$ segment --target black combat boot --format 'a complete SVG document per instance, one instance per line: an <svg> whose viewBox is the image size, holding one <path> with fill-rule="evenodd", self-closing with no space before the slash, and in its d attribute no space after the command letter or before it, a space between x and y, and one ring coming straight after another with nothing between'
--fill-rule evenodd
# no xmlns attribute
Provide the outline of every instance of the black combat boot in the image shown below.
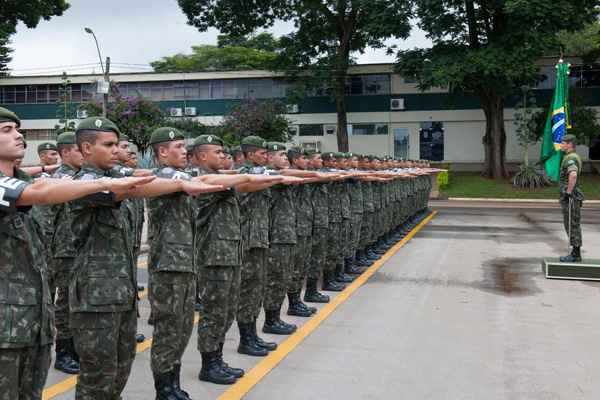
<svg viewBox="0 0 600 400"><path fill-rule="evenodd" d="M330 300L329 296L323 294L317 291L317 284L318 280L313 278L307 278L306 290L304 296L304 301L308 302L317 303L328 303Z"/></svg>
<svg viewBox="0 0 600 400"><path fill-rule="evenodd" d="M357 252L355 264L356 265L360 267L367 267L371 265L372 263L373 262L369 261L365 254L365 250L360 250Z"/></svg>
<svg viewBox="0 0 600 400"><path fill-rule="evenodd" d="M180 384L181 364L176 364L173 366L173 370L172 372L174 385L181 399L190 400L192 400L188 393L186 391L182 390Z"/></svg>
<svg viewBox="0 0 600 400"><path fill-rule="evenodd" d="M305 304L301 302L300 297L300 293L288 293L288 302L289 302L288 306L287 315L303 317L308 317L312 316L314 312L311 311Z"/></svg>
<svg viewBox="0 0 600 400"><path fill-rule="evenodd" d="M580 247L574 247L573 246L572 251L569 255L560 257L560 261L563 262L581 262L581 256Z"/></svg>
<svg viewBox="0 0 600 400"><path fill-rule="evenodd" d="M358 275L362 274L363 271L356 266L354 262L355 258L347 258L346 260L345 258L345 263L344 270L346 274L354 275Z"/></svg>
<svg viewBox="0 0 600 400"><path fill-rule="evenodd" d="M137 343L141 343L145 341L145 335L138 333L137 333L135 337Z"/></svg>
<svg viewBox="0 0 600 400"><path fill-rule="evenodd" d="M269 351L273 351L277 349L277 343L273 342L267 342L258 336L256 325L256 319L251 325L252 334L256 343L259 347L263 348Z"/></svg>
<svg viewBox="0 0 600 400"><path fill-rule="evenodd" d="M54 368L62 372L69 374L78 374L80 370L79 362L75 359L75 352L73 344L72 339L56 339L56 358Z"/></svg>
<svg viewBox="0 0 600 400"><path fill-rule="evenodd" d="M240 336L240 342L238 348L238 353L252 356L263 357L268 355L268 351L263 347L259 346L257 342L253 333L253 326L255 326L255 323L245 323L247 324L238 323L238 325Z"/></svg>
<svg viewBox="0 0 600 400"><path fill-rule="evenodd" d="M198 377L199 380L217 384L228 385L236 382L237 378L225 371L222 367L218 351L201 353L202 361L202 367Z"/></svg>
<svg viewBox="0 0 600 400"><path fill-rule="evenodd" d="M336 266L335 276L335 280L338 282L345 283L349 283L353 282L356 277L357 276L353 276L345 274L344 269L344 264L340 264Z"/></svg>
<svg viewBox="0 0 600 400"><path fill-rule="evenodd" d="M297 326L293 324L288 324L280 319L280 310L279 309L275 310L265 310L265 320L262 331L265 333L280 335L289 335L295 332L297 328Z"/></svg>
<svg viewBox="0 0 600 400"><path fill-rule="evenodd" d="M224 343L219 343L219 352L218 356L223 370L231 375L232 375L237 378L239 378L243 377L245 372L243 369L239 368L230 367L223 359L223 351Z"/></svg>
<svg viewBox="0 0 600 400"><path fill-rule="evenodd" d="M340 283L335 280L335 272L333 271L328 271L323 273L323 281L322 290L327 291L341 292L345 289L345 285L344 285Z"/></svg>
<svg viewBox="0 0 600 400"><path fill-rule="evenodd" d="M156 393L156 400L188 400L180 394L175 384L173 376L173 371L168 371L170 372L159 374L157 373L153 373L154 378L154 382Z"/></svg>

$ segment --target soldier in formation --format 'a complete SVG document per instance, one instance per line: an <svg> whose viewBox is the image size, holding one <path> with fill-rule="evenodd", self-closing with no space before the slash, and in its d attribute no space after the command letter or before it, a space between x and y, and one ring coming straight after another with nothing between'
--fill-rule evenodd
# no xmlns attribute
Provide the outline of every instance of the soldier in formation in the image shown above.
<svg viewBox="0 0 600 400"><path fill-rule="evenodd" d="M0 212L4 249L1 257L6 293L2 293L3 318L11 317L16 328L3 333L0 342L0 399L40 398L50 361L53 323L57 324L55 368L68 373L79 373L76 399L119 398L128 378L135 353L138 302L136 268L146 198L149 220L149 296L154 324L151 363L157 399L191 399L180 383L181 359L193 330L195 302L200 301L202 308L197 340L203 364L198 379L219 384L231 384L244 375L244 370L230 366L223 357L224 337L235 319L240 332L239 353L263 357L278 346L259 337L256 325L262 308L266 314L262 332L290 336L297 327L280 319L286 295L288 316L310 317L318 310L305 303L326 303L330 299L322 291L341 291L410 230L426 213L430 182L426 165L347 153L319 153L252 136L244 138L239 149L228 152L219 136L202 135L186 148L185 135L173 127L160 128L152 133L150 142L158 167L152 171L138 169L128 140L110 120L95 116L81 121L76 131L58 136L57 147L63 162L52 178L33 180L13 165L24 153L24 144L17 115L0 108ZM45 233L37 215L25 207L46 202L57 203L46 216L52 229ZM17 258L28 261L15 264Z"/></svg>

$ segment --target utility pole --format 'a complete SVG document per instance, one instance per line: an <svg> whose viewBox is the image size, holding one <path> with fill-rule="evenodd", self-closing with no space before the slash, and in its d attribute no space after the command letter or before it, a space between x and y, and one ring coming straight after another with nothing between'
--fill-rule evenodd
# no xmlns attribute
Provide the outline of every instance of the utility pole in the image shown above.
<svg viewBox="0 0 600 400"><path fill-rule="evenodd" d="M110 71L110 57L107 57L106 59L104 75L104 79L108 88L107 92L103 94L103 117L107 117L107 108L109 99L110 89L110 79L109 75Z"/></svg>

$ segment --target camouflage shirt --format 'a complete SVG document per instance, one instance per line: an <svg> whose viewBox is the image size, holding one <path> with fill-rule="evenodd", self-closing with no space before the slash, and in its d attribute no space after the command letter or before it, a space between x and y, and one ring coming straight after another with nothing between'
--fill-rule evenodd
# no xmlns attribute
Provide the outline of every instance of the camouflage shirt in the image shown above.
<svg viewBox="0 0 600 400"><path fill-rule="evenodd" d="M246 193L240 193L241 219L242 238L244 249L259 248L269 248L269 207L271 200L271 189L266 189L261 191ZM266 174L266 170L264 167L256 166L250 163L246 163L242 169L238 172L244 174Z"/></svg>
<svg viewBox="0 0 600 400"><path fill-rule="evenodd" d="M77 254L74 264L74 273L69 286L70 312L117 312L130 310L136 305L137 293L137 284L136 271L133 259L133 250L132 235L128 222L114 193L100 192L69 203L72 219L71 225ZM108 177L115 177L115 171L105 171L86 165L80 170L73 180L92 180Z"/></svg>
<svg viewBox="0 0 600 400"><path fill-rule="evenodd" d="M583 200L583 193L580 188L579 181L579 177L582 172L582 163L581 159L577 153L573 152L565 155L561 163L560 174L560 191L561 195L566 194L568 185L569 175L572 172L576 172L578 178L574 187L573 192L574 197L579 200Z"/></svg>
<svg viewBox="0 0 600 400"><path fill-rule="evenodd" d="M51 242L51 253L54 258L75 258L76 252L74 242L74 237L71 231L71 223L68 203L52 206L54 233ZM55 179L71 179L76 175L77 171L67 165L63 164L54 174L52 177Z"/></svg>
<svg viewBox="0 0 600 400"><path fill-rule="evenodd" d="M48 283L48 270L43 254L42 233L41 228L30 214L31 207L17 207L16 203L31 179L24 171L16 170L13 178L6 176L0 172L0 321L0 348L17 348L50 344L53 340L53 308Z"/></svg>
<svg viewBox="0 0 600 400"><path fill-rule="evenodd" d="M292 188L293 197L296 208L296 231L297 235L302 237L311 236L312 232L314 212L313 213L312 193L316 185L306 184L298 185Z"/></svg>
<svg viewBox="0 0 600 400"><path fill-rule="evenodd" d="M149 240L150 244L149 257L149 272L163 271L196 273L193 251L194 230L193 226L194 216L191 198L186 193L178 192L148 199L149 227ZM164 166L155 170L154 173L157 177L165 179L173 179L190 180L191 176L187 172L170 167Z"/></svg>
<svg viewBox="0 0 600 400"><path fill-rule="evenodd" d="M199 267L206 266L241 266L241 256L242 245L240 211L240 206L238 196L233 188L225 191L208 194L197 197L193 202L195 209L195 221L196 235L194 243L194 250ZM196 167L191 170L193 177L207 174L218 174L218 172Z"/></svg>
<svg viewBox="0 0 600 400"><path fill-rule="evenodd" d="M285 185L277 185L272 188L272 197L270 205L270 214L269 219L270 223L269 232L269 242L275 244L297 244L296 223L296 211L292 197L292 187Z"/></svg>

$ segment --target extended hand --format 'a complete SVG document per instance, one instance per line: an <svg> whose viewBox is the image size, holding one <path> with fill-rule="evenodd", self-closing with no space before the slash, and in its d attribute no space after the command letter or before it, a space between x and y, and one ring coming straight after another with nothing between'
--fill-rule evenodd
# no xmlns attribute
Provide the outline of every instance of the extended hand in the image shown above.
<svg viewBox="0 0 600 400"><path fill-rule="evenodd" d="M215 185L207 184L203 182L196 180L191 181L182 181L182 190L188 194L192 196L196 196L205 193L211 193L215 192L224 191L228 189L224 186L220 185Z"/></svg>
<svg viewBox="0 0 600 400"><path fill-rule="evenodd" d="M123 194L137 187L145 185L153 181L156 178L153 176L148 176L146 177L134 177L118 178L112 179L108 178L102 179L106 185L106 190L116 194Z"/></svg>

